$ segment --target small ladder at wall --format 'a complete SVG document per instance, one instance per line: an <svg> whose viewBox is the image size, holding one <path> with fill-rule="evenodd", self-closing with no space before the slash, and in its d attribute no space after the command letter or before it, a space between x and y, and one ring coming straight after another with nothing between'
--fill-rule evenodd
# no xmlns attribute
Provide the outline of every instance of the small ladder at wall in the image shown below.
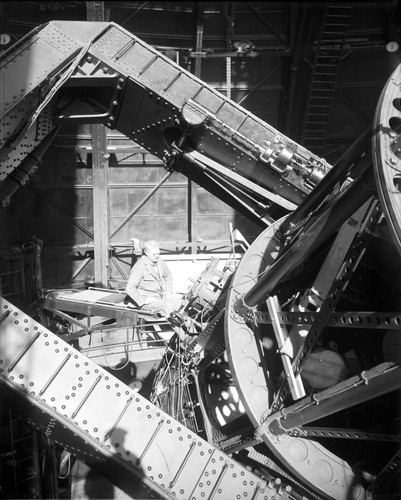
<svg viewBox="0 0 401 500"><path fill-rule="evenodd" d="M342 56L352 11L352 4L338 3L332 3L325 8L312 71L312 76L305 118L303 145L318 155L323 156L325 151L329 114L331 109L338 71Z"/></svg>
<svg viewBox="0 0 401 500"><path fill-rule="evenodd" d="M9 416L10 438L12 478L13 487L15 498L41 498L41 481L37 431L25 422L18 413L13 410L9 410Z"/></svg>

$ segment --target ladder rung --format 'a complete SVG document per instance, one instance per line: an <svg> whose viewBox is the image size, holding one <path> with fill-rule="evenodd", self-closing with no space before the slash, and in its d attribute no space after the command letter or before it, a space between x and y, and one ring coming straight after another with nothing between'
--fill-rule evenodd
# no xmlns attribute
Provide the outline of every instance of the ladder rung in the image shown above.
<svg viewBox="0 0 401 500"><path fill-rule="evenodd" d="M313 137L314 137L316 133L320 133L324 132L326 127L324 126L320 126L320 125L313 127L311 123L310 123L306 125L305 130L305 137L307 137L309 133Z"/></svg>
<svg viewBox="0 0 401 500"><path fill-rule="evenodd" d="M319 98L311 98L310 96L309 102L309 106L310 108L314 106L322 106L326 107L330 106L332 98L324 101L319 100L315 100Z"/></svg>
<svg viewBox="0 0 401 500"><path fill-rule="evenodd" d="M315 74L317 73L323 75L327 74L330 75L337 72L337 70L335 69L330 69L325 66L321 65L317 65L315 70Z"/></svg>
<svg viewBox="0 0 401 500"><path fill-rule="evenodd" d="M332 31L327 30L324 32L323 39L327 41L327 39L328 35L341 35L345 34L345 32L344 30ZM330 40L330 37L329 38Z"/></svg>
<svg viewBox="0 0 401 500"><path fill-rule="evenodd" d="M304 131L304 137L307 138L318 138L323 134L325 134L327 127L327 123L323 124L319 124L319 126L311 127L310 127L308 123L307 124Z"/></svg>
<svg viewBox="0 0 401 500"><path fill-rule="evenodd" d="M26 478L16 482L16 484L21 484L25 482L35 478L37 477L37 473L34 474Z"/></svg>
<svg viewBox="0 0 401 500"><path fill-rule="evenodd" d="M314 77L314 81L312 85L314 86L318 84L325 84L327 89L327 90L332 89L334 83L336 78L330 79L332 78L327 78L331 75L326 75L319 73L315 73Z"/></svg>
<svg viewBox="0 0 401 500"><path fill-rule="evenodd" d="M316 120L312 120L311 121L310 116L308 116L307 121L307 123L313 123L319 125L326 125L327 121L328 120L321 120L321 121Z"/></svg>
<svg viewBox="0 0 401 500"><path fill-rule="evenodd" d="M9 420L11 424L15 422L19 422L23 421L21 417L18 417L14 419L9 418L11 419Z"/></svg>
<svg viewBox="0 0 401 500"><path fill-rule="evenodd" d="M12 442L13 444L18 443L24 441L28 439L32 439L32 435L30 433L29 435L21 437L21 438L14 439Z"/></svg>
<svg viewBox="0 0 401 500"><path fill-rule="evenodd" d="M312 90L308 98L313 99L314 103L309 104L312 106L315 106L314 102L315 104L316 102L316 106L324 107L329 105L331 101L333 96L333 92L330 91L330 95L321 96L318 94L314 95L313 91ZM316 100L320 99L320 103Z"/></svg>
<svg viewBox="0 0 401 500"><path fill-rule="evenodd" d="M321 80L320 84L322 81L327 81L327 83L334 83L333 80L329 80L330 76L331 77L335 80L336 74L331 73L327 73L315 72L314 78L316 79L318 77L324 77L324 80Z"/></svg>
<svg viewBox="0 0 401 500"><path fill-rule="evenodd" d="M18 460L14 460L14 464L19 464L25 461L33 459L35 456L35 454L28 456Z"/></svg>
<svg viewBox="0 0 401 500"><path fill-rule="evenodd" d="M352 9L352 6L341 5L337 5L333 4L331 6L330 4L328 15L332 15L331 12L335 10L340 11L338 10L342 10L348 13L350 13ZM334 15L338 15L337 13Z"/></svg>
<svg viewBox="0 0 401 500"><path fill-rule="evenodd" d="M318 58L317 56L317 61L323 61L322 64L326 64L329 65L333 64L337 64L337 56L329 55L323 53L319 53Z"/></svg>
<svg viewBox="0 0 401 500"><path fill-rule="evenodd" d="M310 103L310 105L316 105L314 104L320 105L324 105L329 103L326 101L331 101L332 96L316 96L310 95L309 101L313 100L313 104L311 101Z"/></svg>
<svg viewBox="0 0 401 500"><path fill-rule="evenodd" d="M337 63L336 59L335 58L336 56L321 54L319 54L317 58L318 63L320 60L327 61L327 63L322 62L322 64L330 64L333 60L333 62Z"/></svg>
<svg viewBox="0 0 401 500"><path fill-rule="evenodd" d="M323 119L323 115L321 116L319 120L311 119L308 117L311 115L308 115L306 119L306 123L314 126L320 126L324 125L324 127L327 123L327 118L325 119Z"/></svg>
<svg viewBox="0 0 401 500"><path fill-rule="evenodd" d="M347 29L348 27L348 23L340 23L332 21L328 22L326 18L325 28L326 27L340 28Z"/></svg>
<svg viewBox="0 0 401 500"><path fill-rule="evenodd" d="M345 31L348 27L348 23L344 23L328 22L326 21L324 31L324 33L323 34L328 32L331 29L336 32L339 31Z"/></svg>
<svg viewBox="0 0 401 500"><path fill-rule="evenodd" d="M331 99L332 97L332 91L330 90L320 89L316 89L312 87L310 94L310 97L316 99Z"/></svg>
<svg viewBox="0 0 401 500"><path fill-rule="evenodd" d="M317 66L315 70L315 74L325 76L327 75L330 76L334 75L338 72L335 70L330 70L326 68L322 69L324 68Z"/></svg>
<svg viewBox="0 0 401 500"><path fill-rule="evenodd" d="M325 131L326 130L324 130L321 135L311 134L307 132L304 133L304 141L308 141L309 143L313 142L316 144L324 141Z"/></svg>
<svg viewBox="0 0 401 500"><path fill-rule="evenodd" d="M317 140L319 139L323 139L326 134L326 129L324 128L325 129L315 130L305 130L304 135L304 139L313 139Z"/></svg>
<svg viewBox="0 0 401 500"><path fill-rule="evenodd" d="M340 57L340 56L342 53L342 49L337 47L330 47L323 44L321 44L320 47L320 51L323 52L330 52L330 57ZM334 45L334 43L330 44L333 45ZM336 53L333 52L335 51Z"/></svg>
<svg viewBox="0 0 401 500"><path fill-rule="evenodd" d="M320 140L322 139L321 135L317 134L316 135L316 131L312 132L313 131L305 131L304 135L304 139L313 140ZM320 131L323 133L326 131L324 130Z"/></svg>
<svg viewBox="0 0 401 500"><path fill-rule="evenodd" d="M348 21L350 16L348 14L344 14L334 13L329 15L326 17L326 21L328 18L329 20L336 19L340 19L344 24L344 20L346 20Z"/></svg>
<svg viewBox="0 0 401 500"><path fill-rule="evenodd" d="M337 33L331 32L327 32L322 38L320 44L320 46L329 44L334 45L338 45L337 49L340 53L345 42L346 33L345 32Z"/></svg>
<svg viewBox="0 0 401 500"><path fill-rule="evenodd" d="M337 68L338 64L333 63L317 62L317 67L326 68Z"/></svg>
<svg viewBox="0 0 401 500"><path fill-rule="evenodd" d="M308 135L306 131L304 134L304 139L310 142L320 142L322 141L322 137L315 134L310 134Z"/></svg>
<svg viewBox="0 0 401 500"><path fill-rule="evenodd" d="M309 109L309 114L317 116L324 116L325 112L321 110L327 109L329 107L328 105L324 106L318 106L311 104L310 107L315 109Z"/></svg>

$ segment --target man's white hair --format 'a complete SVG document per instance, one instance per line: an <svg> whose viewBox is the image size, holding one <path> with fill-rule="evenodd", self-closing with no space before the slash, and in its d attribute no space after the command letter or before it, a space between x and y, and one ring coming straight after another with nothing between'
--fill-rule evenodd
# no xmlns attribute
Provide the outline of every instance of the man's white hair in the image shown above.
<svg viewBox="0 0 401 500"><path fill-rule="evenodd" d="M157 249L159 250L160 248L159 243L155 240L149 240L143 243L143 249L145 253L147 253L151 250Z"/></svg>

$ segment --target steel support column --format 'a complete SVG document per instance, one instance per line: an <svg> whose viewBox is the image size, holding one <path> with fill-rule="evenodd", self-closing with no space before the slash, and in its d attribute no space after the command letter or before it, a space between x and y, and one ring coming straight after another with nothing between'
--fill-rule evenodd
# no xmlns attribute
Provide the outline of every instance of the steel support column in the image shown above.
<svg viewBox="0 0 401 500"><path fill-rule="evenodd" d="M92 150L93 188L93 206L94 246L94 276L96 285L102 287L108 287L109 249L109 201L108 178L108 164L107 143L106 128L102 125L95 124L91 126ZM98 1L93 2L87 2L87 15L88 21L105 21L104 2Z"/></svg>
<svg viewBox="0 0 401 500"><path fill-rule="evenodd" d="M108 281L109 253L109 236L108 238L109 212L108 167L106 132L104 125L91 125L93 149L93 211L94 215L93 219L94 231L94 264L95 282L96 286L107 287Z"/></svg>

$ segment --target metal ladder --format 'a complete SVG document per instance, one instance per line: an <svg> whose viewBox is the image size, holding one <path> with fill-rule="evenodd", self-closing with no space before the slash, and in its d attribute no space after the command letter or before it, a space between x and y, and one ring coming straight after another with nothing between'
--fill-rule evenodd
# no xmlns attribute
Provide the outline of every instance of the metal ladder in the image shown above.
<svg viewBox="0 0 401 500"><path fill-rule="evenodd" d="M11 458L12 478L14 493L16 497L20 497L41 498L41 484L40 480L37 431L24 422L20 415L13 410L9 409L9 416Z"/></svg>
<svg viewBox="0 0 401 500"><path fill-rule="evenodd" d="M352 4L331 4L326 7L323 20L313 67L313 74L308 99L304 129L303 143L305 147L320 155L324 153L326 142L329 114L331 109L338 72L352 11Z"/></svg>

